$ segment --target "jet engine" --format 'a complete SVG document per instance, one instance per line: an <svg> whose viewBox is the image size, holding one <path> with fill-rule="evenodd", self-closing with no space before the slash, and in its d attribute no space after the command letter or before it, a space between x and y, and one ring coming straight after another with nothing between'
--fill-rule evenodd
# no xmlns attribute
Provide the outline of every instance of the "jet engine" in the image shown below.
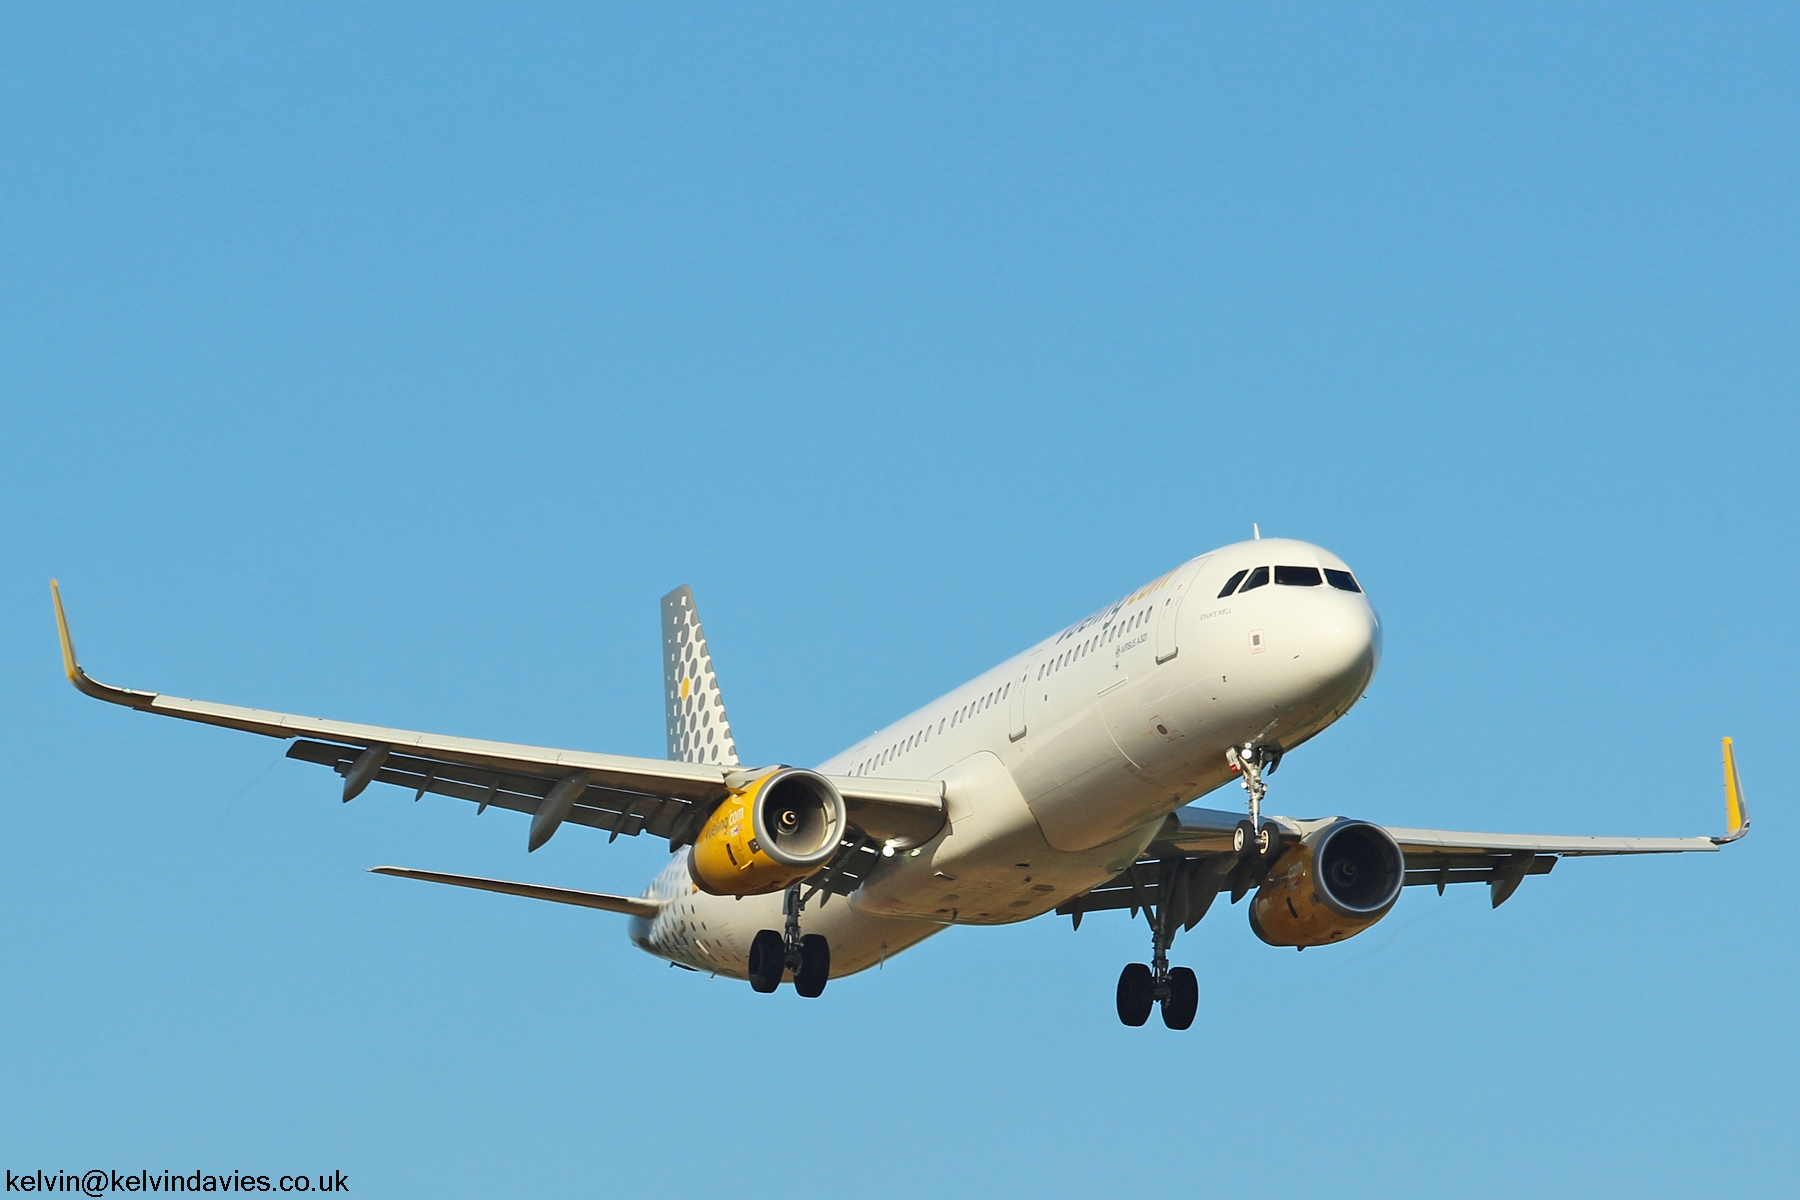
<svg viewBox="0 0 1800 1200"><path fill-rule="evenodd" d="M1387 831L1367 822L1344 820L1325 827L1289 848L1277 859L1253 900L1248 914L1253 931L1268 945L1304 947L1340 942L1366 929L1391 911L1404 883L1405 863L1403 851Z"/></svg>
<svg viewBox="0 0 1800 1200"><path fill-rule="evenodd" d="M779 891L815 873L835 855L847 825L845 802L835 786L823 776L804 769L780 768L754 779L747 787L733 792L709 817L689 851L689 874L697 886L714 895L756 895Z"/></svg>

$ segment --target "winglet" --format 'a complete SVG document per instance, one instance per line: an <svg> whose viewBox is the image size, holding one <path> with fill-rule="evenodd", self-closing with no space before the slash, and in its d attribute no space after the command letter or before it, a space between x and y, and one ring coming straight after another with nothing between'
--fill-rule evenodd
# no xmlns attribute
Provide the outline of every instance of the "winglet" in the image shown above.
<svg viewBox="0 0 1800 1200"><path fill-rule="evenodd" d="M65 672L70 682L79 685L80 670L70 636L57 581L53 578L50 583L60 640Z"/></svg>
<svg viewBox="0 0 1800 1200"><path fill-rule="evenodd" d="M1711 839L1716 844L1722 845L1738 840L1748 831L1749 824L1733 750L1732 738L1726 736L1722 741L1726 811L1730 832L1724 836Z"/></svg>
<svg viewBox="0 0 1800 1200"><path fill-rule="evenodd" d="M157 699L157 694L103 684L90 678L79 665L70 635L57 581L52 578L51 587L65 671L69 680L78 690L91 697L136 708L148 708Z"/></svg>

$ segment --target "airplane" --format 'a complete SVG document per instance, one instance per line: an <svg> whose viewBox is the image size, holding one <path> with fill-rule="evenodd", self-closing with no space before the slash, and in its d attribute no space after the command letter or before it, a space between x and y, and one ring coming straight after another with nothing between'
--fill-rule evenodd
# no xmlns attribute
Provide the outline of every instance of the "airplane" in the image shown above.
<svg viewBox="0 0 1800 1200"><path fill-rule="evenodd" d="M1749 826L1730 737L1722 741L1728 834L1681 838L1512 835L1394 827L1343 816L1301 819L1263 813L1269 780L1285 757L1338 720L1364 695L1381 657L1381 622L1353 571L1323 547L1258 536L1193 558L812 768L741 763L691 588L679 587L661 599L668 760L483 741L202 702L97 683L78 664L56 581L51 584L66 676L85 695L139 710L293 741L286 757L330 767L343 777L343 802L380 783L529 815L527 853L542 847L566 824L667 839L673 857L638 897L391 866L373 872L626 914L633 944L680 967L818 998L831 978L862 972L954 925L1007 925L1055 912L1079 927L1084 914L1125 908L1149 923L1152 961L1125 966L1115 992L1121 1022L1141 1027L1157 1006L1170 1029L1190 1027L1200 1000L1195 971L1168 962L1176 933L1194 928L1222 892L1235 904L1253 891L1248 924L1265 944L1302 950L1348 940L1387 916L1405 887L1486 882L1494 908L1566 857L1712 851L1743 837ZM1245 789L1244 809L1211 809L1192 802L1236 780Z"/></svg>

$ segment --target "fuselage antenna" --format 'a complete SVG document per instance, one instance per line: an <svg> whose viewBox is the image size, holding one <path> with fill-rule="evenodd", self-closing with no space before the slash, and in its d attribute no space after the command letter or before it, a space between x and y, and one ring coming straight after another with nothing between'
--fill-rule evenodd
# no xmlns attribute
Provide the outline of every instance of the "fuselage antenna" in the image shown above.
<svg viewBox="0 0 1800 1200"><path fill-rule="evenodd" d="M1253 536L1254 540L1260 540L1261 536L1258 524L1253 522Z"/></svg>

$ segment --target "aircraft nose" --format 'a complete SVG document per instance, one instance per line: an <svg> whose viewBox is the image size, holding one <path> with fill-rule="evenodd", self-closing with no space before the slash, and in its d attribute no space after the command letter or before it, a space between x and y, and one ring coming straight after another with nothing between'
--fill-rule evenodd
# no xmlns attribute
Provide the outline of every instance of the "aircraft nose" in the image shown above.
<svg viewBox="0 0 1800 1200"><path fill-rule="evenodd" d="M1300 640L1297 665L1313 683L1327 687L1344 686L1364 687L1373 675L1381 654L1381 629L1378 617L1363 597L1359 594L1315 597L1324 603L1319 605Z"/></svg>

